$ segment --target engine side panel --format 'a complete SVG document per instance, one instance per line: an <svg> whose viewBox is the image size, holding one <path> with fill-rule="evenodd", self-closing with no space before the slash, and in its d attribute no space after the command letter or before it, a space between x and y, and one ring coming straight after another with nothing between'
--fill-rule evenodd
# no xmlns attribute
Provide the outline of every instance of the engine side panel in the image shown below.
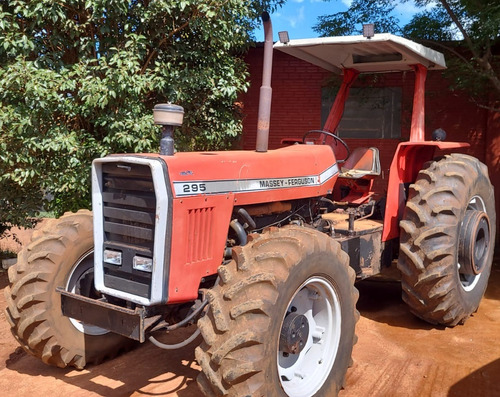
<svg viewBox="0 0 500 397"><path fill-rule="evenodd" d="M168 302L173 303L196 299L198 295L198 286L202 278L209 275L215 274L223 259L225 245L233 206L234 194L223 194L225 195L199 196L173 199L173 216L171 258L168 291Z"/></svg>

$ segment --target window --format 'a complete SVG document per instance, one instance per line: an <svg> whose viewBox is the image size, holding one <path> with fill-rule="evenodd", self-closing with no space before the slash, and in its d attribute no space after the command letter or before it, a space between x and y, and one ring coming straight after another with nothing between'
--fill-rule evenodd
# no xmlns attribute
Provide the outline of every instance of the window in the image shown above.
<svg viewBox="0 0 500 397"><path fill-rule="evenodd" d="M401 87L390 87L376 88L370 87L368 88L351 88L350 93L345 106L344 113L337 132L340 137L347 138L399 138L401 135L401 103L402 91ZM328 116L331 107L335 98L335 94L332 89L325 86L322 90L322 125L324 125Z"/></svg>

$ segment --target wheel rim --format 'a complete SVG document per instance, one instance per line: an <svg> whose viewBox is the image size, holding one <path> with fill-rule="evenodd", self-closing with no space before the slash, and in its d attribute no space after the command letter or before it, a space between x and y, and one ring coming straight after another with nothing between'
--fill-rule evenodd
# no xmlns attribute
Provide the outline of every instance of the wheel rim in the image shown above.
<svg viewBox="0 0 500 397"><path fill-rule="evenodd" d="M281 385L287 395L291 397L302 397L311 396L318 392L329 376L337 354L340 341L341 325L342 318L340 301L332 283L324 277L316 276L304 282L295 292L287 307L287 312L281 321L281 329L285 323L285 317L291 313L304 316L307 320L309 328L306 342L298 354L290 354L278 348L277 359L279 376Z"/></svg>
<svg viewBox="0 0 500 397"><path fill-rule="evenodd" d="M468 292L473 290L479 281L483 273L476 274L468 269L471 266L465 266L461 264L459 259L457 263L457 267L459 275L460 283L463 289ZM484 228L480 228L477 236L473 236L474 250L477 255L479 250L481 251L480 256L487 256L489 247L489 228L487 233ZM487 220L487 216L486 207L483 200L480 196L473 196L469 202L466 211L483 211ZM463 228L463 220L460 227ZM482 261L487 260L484 257Z"/></svg>
<svg viewBox="0 0 500 397"><path fill-rule="evenodd" d="M66 286L66 291L97 299L99 297L99 293L94 289L94 254L92 249L86 253L76 262L71 270ZM70 317L69 320L76 329L84 334L97 336L109 333L109 331L103 328L85 323Z"/></svg>

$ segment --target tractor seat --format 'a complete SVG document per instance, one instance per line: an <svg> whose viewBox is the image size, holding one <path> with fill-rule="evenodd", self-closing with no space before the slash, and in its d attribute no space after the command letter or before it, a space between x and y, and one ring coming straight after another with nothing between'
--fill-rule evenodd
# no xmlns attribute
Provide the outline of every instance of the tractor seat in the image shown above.
<svg viewBox="0 0 500 397"><path fill-rule="evenodd" d="M355 149L354 149L343 165L339 176L340 178L357 179L363 178L366 179L371 179L381 174L381 169L379 151L377 148L373 147L368 148L364 147L360 147Z"/></svg>

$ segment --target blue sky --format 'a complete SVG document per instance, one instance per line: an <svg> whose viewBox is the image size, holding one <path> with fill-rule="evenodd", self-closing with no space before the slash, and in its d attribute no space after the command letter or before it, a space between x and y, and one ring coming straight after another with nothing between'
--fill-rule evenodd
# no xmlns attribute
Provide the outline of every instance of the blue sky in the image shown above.
<svg viewBox="0 0 500 397"><path fill-rule="evenodd" d="M327 15L342 11L346 11L351 0L288 0L283 7L271 15L273 26L274 40L278 39L277 32L287 30L291 39L308 38L316 37L319 35L314 32L312 28L317 22L317 17L321 15ZM411 16L417 12L417 9L412 1L408 1L397 6L395 11L395 15L403 24L411 19ZM262 28L255 31L256 41L264 41Z"/></svg>

